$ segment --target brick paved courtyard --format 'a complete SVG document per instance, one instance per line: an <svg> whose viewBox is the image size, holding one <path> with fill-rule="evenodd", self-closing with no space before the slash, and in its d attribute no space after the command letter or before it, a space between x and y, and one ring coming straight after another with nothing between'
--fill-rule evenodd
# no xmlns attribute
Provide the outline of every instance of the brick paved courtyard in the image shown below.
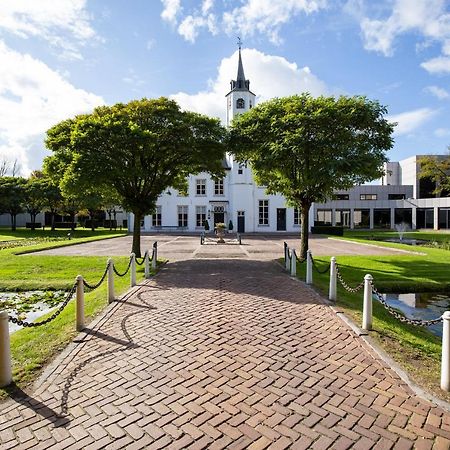
<svg viewBox="0 0 450 450"><path fill-rule="evenodd" d="M269 449L300 448L370 449L450 448L450 414L417 397L313 292L288 276L274 262L245 260L208 260L198 259L170 263L156 278L139 286L123 301L116 302L96 325L82 334L51 368L42 384L28 396L21 391L0 405L0 448L59 448L63 449L134 448L231 448Z"/></svg>

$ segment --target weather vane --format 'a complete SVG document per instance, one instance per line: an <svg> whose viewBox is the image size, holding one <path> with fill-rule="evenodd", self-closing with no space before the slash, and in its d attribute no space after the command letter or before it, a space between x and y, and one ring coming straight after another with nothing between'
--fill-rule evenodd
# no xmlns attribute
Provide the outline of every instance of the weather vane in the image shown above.
<svg viewBox="0 0 450 450"><path fill-rule="evenodd" d="M240 51L242 46L242 41L240 37L238 35L237 40L238 38L237 44Z"/></svg>

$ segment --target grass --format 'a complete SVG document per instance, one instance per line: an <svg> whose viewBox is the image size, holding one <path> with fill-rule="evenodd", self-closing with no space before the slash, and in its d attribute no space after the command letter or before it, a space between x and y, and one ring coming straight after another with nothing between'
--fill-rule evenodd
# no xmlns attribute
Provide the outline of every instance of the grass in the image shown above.
<svg viewBox="0 0 450 450"><path fill-rule="evenodd" d="M402 254L390 256L338 256L337 261L340 272L347 284L353 287L359 284L363 279L365 274L370 273L374 278L374 284L380 292L413 292L450 290L449 274L450 270L450 251L420 247L412 250L420 250L421 254ZM442 398L450 401L450 396L439 389L440 376L441 340L425 329L404 324L393 317L375 300L373 306L373 330L370 334L418 383ZM362 319L362 304L363 294L362 290L356 294L349 293L343 289L338 280L337 305L360 327ZM328 296L329 274L321 275L313 271L314 284L324 295ZM315 260L319 270L325 269L329 263L329 257L316 257ZM350 238L363 242L369 242L363 238L364 234L352 231ZM299 264L297 268L298 277L305 279L305 264ZM387 246L410 250L412 246L382 243ZM420 240L424 233L415 233Z"/></svg>
<svg viewBox="0 0 450 450"><path fill-rule="evenodd" d="M68 289L73 285L76 275L81 274L91 284L97 283L105 270L107 257L75 257L26 254L19 256L19 254L63 245L67 245L120 236L126 234L107 230L92 232L88 230L76 230L71 240L51 241L43 241L36 244L36 237L40 238L50 236L67 237L67 230L54 232L37 230L19 230L15 232L0 230L0 240L31 240L33 245L0 250L0 290L9 291ZM33 381L45 365L72 340L77 333L75 329L75 302L73 299L55 320L41 327L20 329L11 335L11 350L13 362L13 381L22 388ZM96 290L85 294L85 314L87 323L107 305L106 282ZM129 288L129 275L122 278L115 277L116 296L123 294ZM115 257L114 261L120 273L127 267L128 257ZM144 266L137 266L137 281L143 278ZM7 389L0 390L0 398L7 396ZM42 316L41 320L47 316Z"/></svg>

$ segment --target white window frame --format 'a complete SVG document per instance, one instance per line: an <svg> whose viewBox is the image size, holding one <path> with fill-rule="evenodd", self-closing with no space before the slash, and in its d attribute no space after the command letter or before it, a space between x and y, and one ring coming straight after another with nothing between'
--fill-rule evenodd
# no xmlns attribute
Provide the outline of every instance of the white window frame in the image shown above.
<svg viewBox="0 0 450 450"><path fill-rule="evenodd" d="M188 205L178 205L177 208L178 223L178 227L188 227Z"/></svg>
<svg viewBox="0 0 450 450"><path fill-rule="evenodd" d="M197 205L196 208L196 227L198 228L203 228L206 221L206 206L202 205Z"/></svg>
<svg viewBox="0 0 450 450"><path fill-rule="evenodd" d="M196 196L206 196L206 179L196 179Z"/></svg>
<svg viewBox="0 0 450 450"><path fill-rule="evenodd" d="M162 226L162 208L159 204L157 207L156 205L156 210L152 216L152 226L154 227L158 227Z"/></svg>
<svg viewBox="0 0 450 450"><path fill-rule="evenodd" d="M269 226L269 200L265 199L263 200L259 200L258 207L258 225L261 226Z"/></svg>
<svg viewBox="0 0 450 450"><path fill-rule="evenodd" d="M214 195L217 196L223 196L224 194L224 180L222 177L221 179L215 180L214 183Z"/></svg>

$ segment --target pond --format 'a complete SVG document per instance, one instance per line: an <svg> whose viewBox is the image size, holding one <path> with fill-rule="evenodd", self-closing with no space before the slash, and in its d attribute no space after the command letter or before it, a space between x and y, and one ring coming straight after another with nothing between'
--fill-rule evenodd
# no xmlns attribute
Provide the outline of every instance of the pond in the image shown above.
<svg viewBox="0 0 450 450"><path fill-rule="evenodd" d="M387 238L389 239L384 239L381 241L388 242L397 243L409 245L413 246L417 246L424 245L429 243L429 241L425 240L418 239L402 238L404 239L396 238Z"/></svg>
<svg viewBox="0 0 450 450"><path fill-rule="evenodd" d="M32 322L57 307L64 299L65 295L65 291L29 291L20 293L10 292L0 292L0 310L6 310L10 316L17 317L22 320L27 320L28 322ZM11 333L23 327L11 322L9 324L9 330Z"/></svg>
<svg viewBox="0 0 450 450"><path fill-rule="evenodd" d="M394 293L382 294L384 298L389 305L402 311L406 317L413 319L419 319L428 320L437 318L442 315L445 311L450 311L450 294L444 293L430 293L408 293L396 294ZM427 327L432 333L442 338L442 323L441 323Z"/></svg>

